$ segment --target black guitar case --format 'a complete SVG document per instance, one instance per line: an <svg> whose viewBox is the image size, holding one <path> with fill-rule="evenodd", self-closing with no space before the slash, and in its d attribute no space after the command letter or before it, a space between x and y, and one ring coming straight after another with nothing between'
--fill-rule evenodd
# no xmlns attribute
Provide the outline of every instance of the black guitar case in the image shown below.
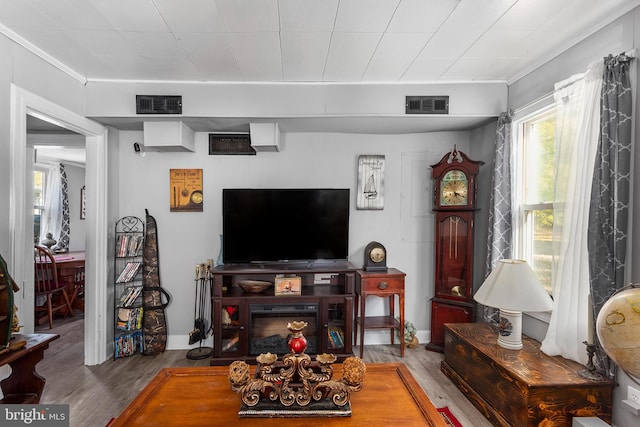
<svg viewBox="0 0 640 427"><path fill-rule="evenodd" d="M145 355L155 355L163 352L166 348L167 332L165 310L170 301L170 296L165 290L161 288L159 270L159 257L157 233L157 225L155 220L145 209L146 217L146 232L143 253L143 330L144 349L142 353ZM167 301L163 303L163 295Z"/></svg>

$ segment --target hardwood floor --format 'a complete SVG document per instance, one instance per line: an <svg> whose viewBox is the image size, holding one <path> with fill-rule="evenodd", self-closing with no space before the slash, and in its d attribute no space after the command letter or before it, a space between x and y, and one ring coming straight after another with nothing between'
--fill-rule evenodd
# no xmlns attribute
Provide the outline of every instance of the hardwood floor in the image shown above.
<svg viewBox="0 0 640 427"><path fill-rule="evenodd" d="M37 332L47 333L51 331L60 335L60 339L52 342L43 359L37 366L37 372L47 380L40 404L61 403L70 405L70 426L86 427L105 426L125 408L156 374L161 368L185 366L209 366L209 359L195 361L186 358L186 350L170 350L156 356L145 356L139 355L116 360L109 360L97 366L83 366L84 345L83 340L84 321L81 313L76 312L76 317L64 320L56 319L53 331L43 327L37 328ZM371 363L400 362L405 363L436 407L448 406L451 411L465 427L490 427L489 422L439 370L443 354L426 351L422 345L415 349L406 349L404 358L399 357L399 347L387 345L365 346L363 361Z"/></svg>

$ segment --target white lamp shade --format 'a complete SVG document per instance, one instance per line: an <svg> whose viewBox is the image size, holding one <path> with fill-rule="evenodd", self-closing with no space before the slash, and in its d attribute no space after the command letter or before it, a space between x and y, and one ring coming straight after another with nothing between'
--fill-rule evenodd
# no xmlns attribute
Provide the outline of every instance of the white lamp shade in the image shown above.
<svg viewBox="0 0 640 427"><path fill-rule="evenodd" d="M550 311L553 307L552 299L546 291L527 262L523 260L503 259L498 262L496 266L475 294L474 299L479 303L486 306L508 310L533 312Z"/></svg>

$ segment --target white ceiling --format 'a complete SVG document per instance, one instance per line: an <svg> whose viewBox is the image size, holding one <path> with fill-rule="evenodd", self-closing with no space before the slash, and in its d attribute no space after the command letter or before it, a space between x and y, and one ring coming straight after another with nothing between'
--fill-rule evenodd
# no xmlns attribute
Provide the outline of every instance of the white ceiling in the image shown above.
<svg viewBox="0 0 640 427"><path fill-rule="evenodd" d="M81 79L243 82L368 82L513 81L640 3L636 0L183 0L0 0L0 31L39 49Z"/></svg>
<svg viewBox="0 0 640 427"><path fill-rule="evenodd" d="M34 52L83 83L88 81L265 82L383 83L390 84L500 81L510 84L579 41L640 4L640 0L183 0L0 0L0 32ZM280 119L281 129L288 131L359 131L366 128L368 133L417 132L469 128L479 125L487 118L446 120L440 117L420 118L374 118ZM184 118L195 131L213 126L219 131L248 129L248 118ZM102 122L125 129L141 129L140 119L126 117Z"/></svg>

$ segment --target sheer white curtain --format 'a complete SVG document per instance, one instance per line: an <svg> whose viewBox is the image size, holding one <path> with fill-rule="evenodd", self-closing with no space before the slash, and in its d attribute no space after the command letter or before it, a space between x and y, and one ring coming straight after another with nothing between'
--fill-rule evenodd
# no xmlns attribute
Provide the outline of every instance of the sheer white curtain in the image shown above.
<svg viewBox="0 0 640 427"><path fill-rule="evenodd" d="M559 355L583 364L588 362L584 343L588 335L588 314L589 274L587 238L590 199L595 157L599 134L600 96L603 69L602 60L592 64L585 74L572 77L556 84L554 96L556 109L556 134L555 157L556 187L554 201L554 258L552 275L554 306L547 334L540 349L548 355Z"/></svg>
<svg viewBox="0 0 640 427"><path fill-rule="evenodd" d="M39 243L45 239L47 233L52 233L54 239L59 240L61 234L63 219L62 211L63 202L61 168L59 163L54 163L49 166L47 173L47 177L45 189L44 211L41 219L40 236Z"/></svg>

